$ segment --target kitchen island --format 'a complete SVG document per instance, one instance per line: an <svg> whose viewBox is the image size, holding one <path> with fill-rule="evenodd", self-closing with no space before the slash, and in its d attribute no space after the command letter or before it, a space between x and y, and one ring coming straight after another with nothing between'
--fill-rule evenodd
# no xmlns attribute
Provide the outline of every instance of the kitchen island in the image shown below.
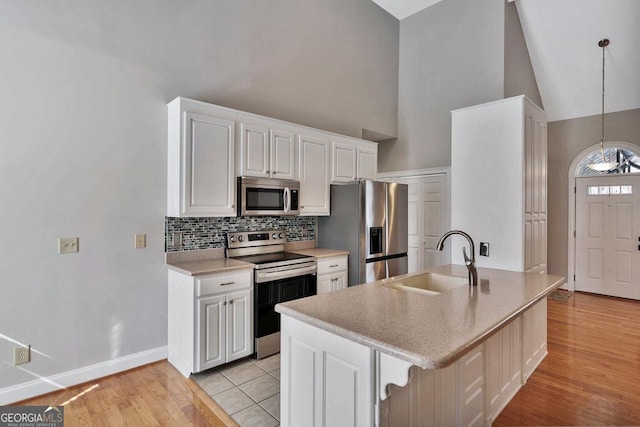
<svg viewBox="0 0 640 427"><path fill-rule="evenodd" d="M565 282L562 277L478 268L480 285L472 288L466 284L467 270L462 266L449 265L353 287L340 291L280 304L276 308L282 315L281 420L282 426L309 425L371 426L379 425L489 425L546 355L546 296ZM419 283L434 279L434 287L421 289Z"/></svg>

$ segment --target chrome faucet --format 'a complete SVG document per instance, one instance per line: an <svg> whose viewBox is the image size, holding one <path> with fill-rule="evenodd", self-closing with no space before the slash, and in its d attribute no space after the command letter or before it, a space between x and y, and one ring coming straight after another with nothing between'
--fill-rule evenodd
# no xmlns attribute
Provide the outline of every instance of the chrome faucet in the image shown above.
<svg viewBox="0 0 640 427"><path fill-rule="evenodd" d="M471 256L469 257L466 252L466 248L464 246L462 250L465 262L465 266L466 266L468 270L469 284L473 286L478 286L478 281L477 272L475 266L475 248L474 243L471 237L466 233L462 231L458 230L451 230L444 234L440 239L436 246L436 249L442 251L444 247L444 241L450 236L454 234L460 235L466 238L469 244L470 248Z"/></svg>

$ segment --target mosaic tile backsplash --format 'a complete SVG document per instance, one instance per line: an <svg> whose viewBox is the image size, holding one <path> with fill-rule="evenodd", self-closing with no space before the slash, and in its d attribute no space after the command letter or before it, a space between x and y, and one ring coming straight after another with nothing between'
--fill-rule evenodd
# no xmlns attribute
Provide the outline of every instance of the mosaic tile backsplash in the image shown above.
<svg viewBox="0 0 640 427"><path fill-rule="evenodd" d="M301 216L284 216L280 217L227 217L205 218L187 218L165 217L165 252L170 252L220 248L226 248L226 233L240 231L256 231L278 229L285 229L287 241L296 241L315 240L317 227L317 217ZM174 232L182 232L182 246L174 248L173 237Z"/></svg>

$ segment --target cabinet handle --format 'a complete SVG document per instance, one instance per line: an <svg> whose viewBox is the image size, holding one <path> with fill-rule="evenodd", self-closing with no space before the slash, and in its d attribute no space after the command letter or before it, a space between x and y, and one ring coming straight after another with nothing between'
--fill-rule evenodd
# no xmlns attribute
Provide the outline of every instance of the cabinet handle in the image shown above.
<svg viewBox="0 0 640 427"><path fill-rule="evenodd" d="M225 300L223 303L223 307L225 305L227 305L227 303Z"/></svg>
<svg viewBox="0 0 640 427"><path fill-rule="evenodd" d="M222 284L219 286L226 286L235 284L234 280L233 282L220 283Z"/></svg>
<svg viewBox="0 0 640 427"><path fill-rule="evenodd" d="M234 302L234 300L232 300L228 303L231 304L235 303Z"/></svg>
<svg viewBox="0 0 640 427"><path fill-rule="evenodd" d="M334 268L339 266L338 265L330 265L330 268Z"/></svg>

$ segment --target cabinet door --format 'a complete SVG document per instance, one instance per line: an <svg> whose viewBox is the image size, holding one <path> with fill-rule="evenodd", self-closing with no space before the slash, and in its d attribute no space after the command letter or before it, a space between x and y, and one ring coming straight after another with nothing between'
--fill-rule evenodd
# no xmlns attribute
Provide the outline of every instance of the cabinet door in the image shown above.
<svg viewBox="0 0 640 427"><path fill-rule="evenodd" d="M274 178L292 180L296 179L295 154L295 140L294 133L282 130L275 129L271 129L270 134L270 176Z"/></svg>
<svg viewBox="0 0 640 427"><path fill-rule="evenodd" d="M317 278L317 294L328 293L328 292L332 291L332 275L330 274L326 274L324 275L318 275Z"/></svg>
<svg viewBox="0 0 640 427"><path fill-rule="evenodd" d="M182 154L184 169L181 175L181 203L180 216L235 216L234 129L236 124L232 121L210 117L204 115L186 112L184 118L184 145Z"/></svg>
<svg viewBox="0 0 640 427"><path fill-rule="evenodd" d="M225 341L226 321L225 311L226 303L226 299L224 295L205 297L198 299L198 312L197 319L199 319L198 338L196 345L198 349L196 353L198 358L195 372L197 372L225 363L226 357Z"/></svg>
<svg viewBox="0 0 640 427"><path fill-rule="evenodd" d="M333 290L338 290L345 289L347 286L347 274L346 272L342 272L335 275L334 278L333 286Z"/></svg>
<svg viewBox="0 0 640 427"><path fill-rule="evenodd" d="M332 141L332 182L350 182L356 180L356 149L355 144L337 141Z"/></svg>
<svg viewBox="0 0 640 427"><path fill-rule="evenodd" d="M253 315L252 310L252 291L248 289L227 294L226 317L226 362L232 361L242 357L250 355L253 351L253 336L252 319Z"/></svg>
<svg viewBox="0 0 640 427"><path fill-rule="evenodd" d="M242 176L263 177L269 177L269 131L266 127L242 122L240 125L241 139L241 157L240 166Z"/></svg>
<svg viewBox="0 0 640 427"><path fill-rule="evenodd" d="M357 179L375 179L377 175L377 144L372 143L371 146L359 146L357 149Z"/></svg>
<svg viewBox="0 0 640 427"><path fill-rule="evenodd" d="M300 171L300 211L301 215L329 215L330 211L329 142L320 136L311 136L304 134L299 135Z"/></svg>

